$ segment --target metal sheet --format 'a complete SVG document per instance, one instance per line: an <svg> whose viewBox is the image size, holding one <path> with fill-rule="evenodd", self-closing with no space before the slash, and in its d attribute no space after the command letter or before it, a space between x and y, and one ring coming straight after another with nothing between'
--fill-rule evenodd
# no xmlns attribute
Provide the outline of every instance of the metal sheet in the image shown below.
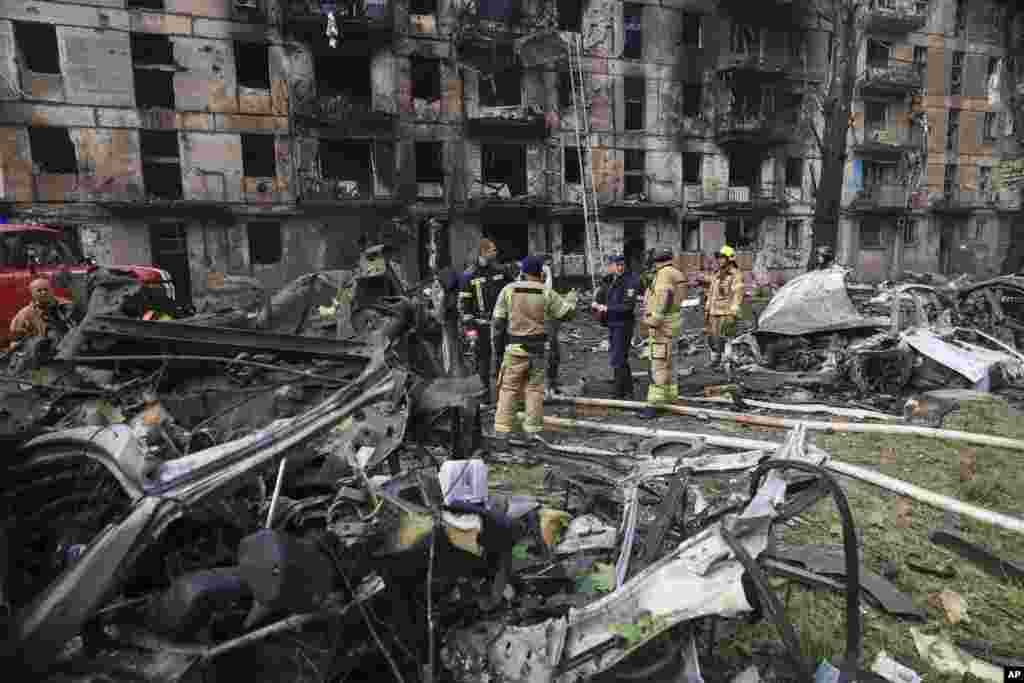
<svg viewBox="0 0 1024 683"><path fill-rule="evenodd" d="M845 270L839 267L814 271L796 277L779 290L763 311L758 322L758 332L792 336L818 332L884 326L889 321L864 317L856 310L846 290Z"/></svg>
<svg viewBox="0 0 1024 683"><path fill-rule="evenodd" d="M970 345L948 342L931 332L919 329L903 335L903 339L913 348L923 355L960 374L976 384L988 375L992 368L1002 363L1017 361L1008 355L1000 352L984 350Z"/></svg>

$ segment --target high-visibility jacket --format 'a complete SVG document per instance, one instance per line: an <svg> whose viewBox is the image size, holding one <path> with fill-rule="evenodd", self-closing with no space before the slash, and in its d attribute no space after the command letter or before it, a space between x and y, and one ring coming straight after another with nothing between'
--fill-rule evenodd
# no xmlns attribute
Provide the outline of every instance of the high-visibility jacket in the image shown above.
<svg viewBox="0 0 1024 683"><path fill-rule="evenodd" d="M707 295L706 307L707 315L712 316L738 316L745 292L743 275L740 269L734 264L729 264L712 275Z"/></svg>
<svg viewBox="0 0 1024 683"><path fill-rule="evenodd" d="M562 320L570 319L575 312L577 300L575 291L564 297L553 290L545 288L544 283L536 281L521 281L506 285L499 294L494 308L493 317L494 321L507 321L507 335L505 352L517 355L526 355L542 353L546 342L546 333L545 322L551 318Z"/></svg>
<svg viewBox="0 0 1024 683"><path fill-rule="evenodd" d="M682 318L681 314L682 304L686 297L688 285L685 276L669 262L658 266L652 287L648 294L647 301L646 321L649 327L656 328L668 327L668 332L674 336L678 336L681 332Z"/></svg>

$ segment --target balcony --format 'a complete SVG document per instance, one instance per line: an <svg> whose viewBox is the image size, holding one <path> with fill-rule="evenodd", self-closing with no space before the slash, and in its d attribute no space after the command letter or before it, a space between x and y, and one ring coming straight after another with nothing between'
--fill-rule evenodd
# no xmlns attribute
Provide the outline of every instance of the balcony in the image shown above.
<svg viewBox="0 0 1024 683"><path fill-rule="evenodd" d="M514 47L515 41L529 34L558 29L555 13L534 14L527 10L527 3L523 0L467 0L457 11L455 25L459 27L455 39L459 58L481 71L492 73L518 65Z"/></svg>
<svg viewBox="0 0 1024 683"><path fill-rule="evenodd" d="M898 33L906 33L920 29L926 23L929 5L928 0L872 0L868 11L867 22L868 31L893 34Z"/></svg>
<svg viewBox="0 0 1024 683"><path fill-rule="evenodd" d="M339 46L350 44L357 52L368 44L390 39L394 30L394 18L391 0L362 0L341 4L327 0L283 0L282 5L283 25L292 33L326 43L327 14L333 10L338 31Z"/></svg>
<svg viewBox="0 0 1024 683"><path fill-rule="evenodd" d="M879 63L869 64L865 70L858 79L858 86L861 94L867 94L885 96L902 96L921 89L923 81L923 70L921 65L912 63L891 61L885 64Z"/></svg>
<svg viewBox="0 0 1024 683"><path fill-rule="evenodd" d="M719 145L741 145L772 146L787 143L799 137L803 126L803 119L795 112L790 113L760 114L723 113L716 116L714 122L716 140Z"/></svg>
<svg viewBox="0 0 1024 683"><path fill-rule="evenodd" d="M801 72L804 68L801 59L782 54L771 54L767 55L744 53L728 53L719 55L715 66L719 72L745 72L758 75L763 78L773 76L781 78L793 72Z"/></svg>
<svg viewBox="0 0 1024 683"><path fill-rule="evenodd" d="M898 157L907 152L922 147L922 137L919 128L899 128L892 126L869 125L862 129L853 129L854 137L853 147L855 152L863 156L880 157Z"/></svg>
<svg viewBox="0 0 1024 683"><path fill-rule="evenodd" d="M542 139L548 136L547 123L543 112L531 107L513 105L508 106L480 107L477 113L469 118L467 124L467 134L472 137L496 137L521 140L528 139Z"/></svg>
<svg viewBox="0 0 1024 683"><path fill-rule="evenodd" d="M851 210L862 211L879 211L886 212L907 210L910 195L908 186L901 184L874 183L866 184L862 190L856 193L850 205Z"/></svg>
<svg viewBox="0 0 1024 683"><path fill-rule="evenodd" d="M294 104L294 112L297 119L311 126L327 126L340 135L355 133L383 134L392 132L396 117L394 113L373 109L371 99L342 95L319 96L296 97Z"/></svg>
<svg viewBox="0 0 1024 683"><path fill-rule="evenodd" d="M689 185L684 187L684 201L688 207L703 210L767 210L781 208L786 202L786 198L774 184L764 184L756 186L732 186L717 189L705 186Z"/></svg>
<svg viewBox="0 0 1024 683"><path fill-rule="evenodd" d="M932 202L932 210L944 213L967 213L980 210L993 210L997 209L1014 210L1010 202L1002 201L999 193L994 190L963 190L959 188L954 188L940 196Z"/></svg>

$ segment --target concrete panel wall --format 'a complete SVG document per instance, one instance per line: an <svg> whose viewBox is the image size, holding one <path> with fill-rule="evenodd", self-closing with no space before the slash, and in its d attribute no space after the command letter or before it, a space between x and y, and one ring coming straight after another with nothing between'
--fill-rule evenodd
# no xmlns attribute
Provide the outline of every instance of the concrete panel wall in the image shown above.
<svg viewBox="0 0 1024 683"><path fill-rule="evenodd" d="M212 201L242 201L242 161L241 140L239 135L196 133L183 133L181 148L185 198L190 199Z"/></svg>
<svg viewBox="0 0 1024 683"><path fill-rule="evenodd" d="M129 107L134 106L129 33L74 27L59 27L57 31L63 64L64 86L67 102L75 104L89 104L116 107Z"/></svg>

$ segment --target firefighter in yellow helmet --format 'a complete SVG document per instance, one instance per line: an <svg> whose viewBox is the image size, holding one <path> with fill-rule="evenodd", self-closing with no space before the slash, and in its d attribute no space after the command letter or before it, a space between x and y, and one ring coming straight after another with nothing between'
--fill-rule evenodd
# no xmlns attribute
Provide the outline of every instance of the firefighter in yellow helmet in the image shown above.
<svg viewBox="0 0 1024 683"><path fill-rule="evenodd" d="M528 433L537 433L543 430L543 409L546 367L546 321L550 319L567 320L575 314L578 293L574 290L564 297L544 286L543 259L528 255L520 264L525 281L514 282L505 286L498 295L493 312L492 329L494 354L503 360L498 376L498 397L494 428L497 439L505 438L515 427L516 405L525 388L526 418L522 428Z"/></svg>
<svg viewBox="0 0 1024 683"><path fill-rule="evenodd" d="M674 255L671 249L657 249L653 255L655 271L653 283L647 294L645 309L645 321L648 327L651 371L651 383L648 390L647 402L654 405L674 402L678 397L678 385L674 367L674 357L682 325L681 307L687 292L687 282L684 276L672 263Z"/></svg>
<svg viewBox="0 0 1024 683"><path fill-rule="evenodd" d="M726 340L736 335L736 321L744 296L744 282L742 273L735 260L735 250L726 244L717 254L718 266L717 271L710 277L705 306L705 332L711 352L711 365L714 369L720 366L725 346Z"/></svg>

